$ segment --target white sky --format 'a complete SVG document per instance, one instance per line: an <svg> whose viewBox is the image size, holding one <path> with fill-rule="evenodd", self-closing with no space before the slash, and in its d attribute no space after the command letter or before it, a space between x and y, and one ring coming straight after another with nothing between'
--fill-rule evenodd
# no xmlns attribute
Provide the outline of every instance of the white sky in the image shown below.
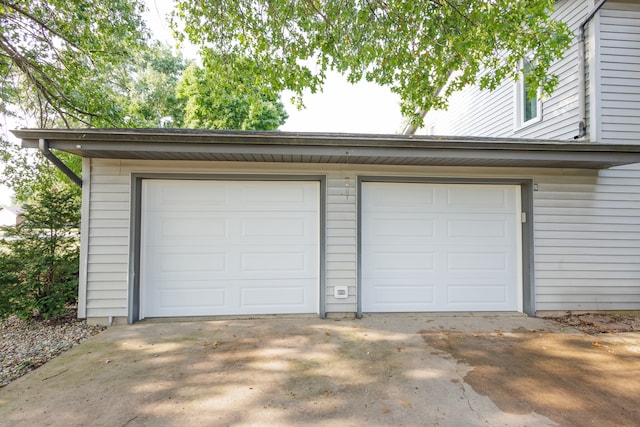
<svg viewBox="0 0 640 427"><path fill-rule="evenodd" d="M345 78L336 73L330 73L322 91L315 94L308 93L302 98L306 108L298 111L289 101L290 95L283 95L283 102L289 116L288 121L279 129L283 131L300 132L331 132L387 134L400 133L403 123L399 105L399 98L389 90L374 84L365 82L354 85L347 82ZM155 37L174 46L166 17L170 12L174 2L165 0L145 0L148 9L145 18ZM0 204L10 204L11 192L0 185ZM188 48L184 54L189 55Z"/></svg>
<svg viewBox="0 0 640 427"><path fill-rule="evenodd" d="M0 185L0 205L11 205L11 198L12 192L6 187L2 185Z"/></svg>

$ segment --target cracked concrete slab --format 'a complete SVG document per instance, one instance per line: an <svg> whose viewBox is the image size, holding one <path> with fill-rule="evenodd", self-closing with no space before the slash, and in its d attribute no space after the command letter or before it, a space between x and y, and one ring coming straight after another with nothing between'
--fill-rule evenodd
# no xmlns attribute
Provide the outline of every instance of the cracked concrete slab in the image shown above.
<svg viewBox="0 0 640 427"><path fill-rule="evenodd" d="M425 334L508 334L514 331L525 334L564 334L555 323L522 315L446 315L372 315L361 319L322 320L312 317L281 317L207 320L183 322L147 322L111 328L0 390L0 426L13 426L146 426L202 425L217 426L295 426L302 425L389 426L509 426L516 425L539 426L557 425L557 421L536 411L508 410L493 402L491 394L466 381L475 366L425 339Z"/></svg>

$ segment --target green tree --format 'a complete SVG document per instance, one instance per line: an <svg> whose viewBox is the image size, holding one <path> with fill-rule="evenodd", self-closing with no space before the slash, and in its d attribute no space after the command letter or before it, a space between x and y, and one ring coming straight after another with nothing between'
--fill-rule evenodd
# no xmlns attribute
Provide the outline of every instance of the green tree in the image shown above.
<svg viewBox="0 0 640 427"><path fill-rule="evenodd" d="M272 91L268 85L263 85L257 77L262 70L257 69L254 62L237 55L219 55L210 50L204 50L204 67L193 63L185 70L177 87L177 93L184 104L184 126L194 128L256 130L275 130L285 122L288 116L277 92Z"/></svg>
<svg viewBox="0 0 640 427"><path fill-rule="evenodd" d="M281 0L176 0L176 9L171 22L176 33L200 46L210 48L222 55L243 55L254 60L261 72L255 76L263 87L270 87L276 94L288 88L300 98L304 89L319 90L330 68L346 75L352 83L363 78L391 88L402 100L402 113L418 125L421 119L417 111L444 107L451 94L467 85L477 83L483 88L493 89L507 77L518 78L521 58L529 55L537 66L528 77L530 88L542 87L545 93L550 93L557 83L557 78L546 75L550 65L561 56L570 43L570 33L566 24L549 20L554 0L415 0L303 0L299 1Z"/></svg>
<svg viewBox="0 0 640 427"><path fill-rule="evenodd" d="M33 112L36 126L44 127L60 120L67 128L79 124L86 126L100 126L119 125L122 120L122 112L116 95L114 81L125 77L130 64L131 52L139 51L144 45L147 35L141 16L143 5L139 0L41 0L19 1L0 0L0 74L2 78L0 89L0 112L24 118Z"/></svg>
<svg viewBox="0 0 640 427"><path fill-rule="evenodd" d="M33 201L24 205L23 220L18 226L4 227L4 239L0 244L5 246L5 250L0 251L0 318L15 314L26 319L35 315L47 318L54 317L66 311L77 299L78 267L79 254L77 234L79 225L79 200L76 194L68 188L42 191L34 195Z"/></svg>
<svg viewBox="0 0 640 427"><path fill-rule="evenodd" d="M122 126L126 112L121 101L122 90L134 63L132 55L146 47L147 32L140 16L144 6L140 0L45 0L16 1L0 0L0 114L11 118L13 126L44 127L99 127ZM0 181L13 189L19 202L25 202L37 192L68 183L66 178L37 154L23 152L9 143L6 129L0 123L0 159L5 167ZM67 164L79 174L81 160L70 155L61 154Z"/></svg>
<svg viewBox="0 0 640 427"><path fill-rule="evenodd" d="M129 80L125 82L120 102L124 110L126 127L183 127L184 119L184 101L179 99L177 93L178 83L187 65L180 52L174 53L171 48L159 42L155 41L137 55L137 59L129 76Z"/></svg>

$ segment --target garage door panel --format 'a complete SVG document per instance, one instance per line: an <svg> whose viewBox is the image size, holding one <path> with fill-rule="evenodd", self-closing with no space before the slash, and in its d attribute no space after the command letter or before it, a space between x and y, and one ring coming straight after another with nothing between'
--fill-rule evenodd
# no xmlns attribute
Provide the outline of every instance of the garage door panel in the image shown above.
<svg viewBox="0 0 640 427"><path fill-rule="evenodd" d="M518 255L519 187L502 185L391 183L364 183L362 189L363 208L362 217L362 287L362 311L433 311L496 310L509 311L518 309L518 289L520 285ZM418 198L421 192L433 197L432 203L420 212L406 212L407 206L397 201L410 204L412 198ZM389 196L389 200L377 201L370 199ZM375 206L384 206L384 211L377 210Z"/></svg>
<svg viewBox="0 0 640 427"><path fill-rule="evenodd" d="M395 217L391 214L381 214L372 220L369 226L365 231L378 237L389 237L391 238L406 237L417 239L427 237L431 237L435 235L435 223L433 219L426 218L422 215L417 217L410 214L402 214Z"/></svg>
<svg viewBox="0 0 640 427"><path fill-rule="evenodd" d="M207 181L164 181L163 186L147 187L146 190L148 197L148 210L176 211L181 211L184 213L196 211L199 209L210 209L217 206L223 206L227 204L228 194L228 189L222 186L214 187L209 186ZM191 210L185 210L184 206L188 206Z"/></svg>
<svg viewBox="0 0 640 427"><path fill-rule="evenodd" d="M490 270L496 270L502 272L506 270L508 266L508 261L509 257L507 253L503 252L476 252L462 251L460 252L449 252L447 255L447 267L449 271L469 271L474 272Z"/></svg>
<svg viewBox="0 0 640 427"><path fill-rule="evenodd" d="M143 180L141 284L142 317L232 314L318 313L319 277L319 182L189 181ZM175 203L180 203L180 209L176 209Z"/></svg>
<svg viewBox="0 0 640 427"><path fill-rule="evenodd" d="M242 237L246 239L278 236L279 237L298 237L307 235L305 226L308 222L303 218L282 218L281 215L273 216L266 216L258 218L253 217L247 218L241 218Z"/></svg>
<svg viewBox="0 0 640 427"><path fill-rule="evenodd" d="M508 212L514 212L515 207L515 203L512 191L506 189L493 186L478 185L477 187L461 186L446 188L446 212L465 212L470 213L489 212L493 213Z"/></svg>
<svg viewBox="0 0 640 427"><path fill-rule="evenodd" d="M317 215L314 213L287 212L289 213L266 213L258 217L239 214L235 220L231 222L233 229L233 235L239 244L271 244L276 241L279 244L291 244L295 245L302 243L317 244L317 223L314 220Z"/></svg>
<svg viewBox="0 0 640 427"><path fill-rule="evenodd" d="M479 307L485 309L489 307L496 309L508 301L504 286L478 286L474 284L465 286L449 286L448 291L448 298L449 304L467 304L467 307Z"/></svg>
<svg viewBox="0 0 640 427"><path fill-rule="evenodd" d="M362 206L365 211L369 210L373 210L380 213L387 212L423 212L427 210L432 210L435 203L435 189L429 188L425 188L420 184L406 184L401 192L397 191L397 184L390 184L381 183L370 190L371 196L364 200ZM402 206L402 210L397 208Z"/></svg>
<svg viewBox="0 0 640 427"><path fill-rule="evenodd" d="M304 272L306 264L304 254L293 252L272 252L266 253L263 252L259 253L243 253L240 258L240 268L241 272L257 272L262 273L277 272L278 275L282 275L282 273L295 273Z"/></svg>
<svg viewBox="0 0 640 427"><path fill-rule="evenodd" d="M376 273L380 274L387 271L396 274L416 270L425 271L433 271L434 267L434 253L430 252L373 252L366 255L375 266Z"/></svg>
<svg viewBox="0 0 640 427"><path fill-rule="evenodd" d="M306 188L300 187L293 187L287 182L268 182L256 184L253 182L247 184L241 183L236 184L239 189L238 194L243 206L253 209L263 210L267 211L280 209L284 211L288 210L284 206L296 205L306 207L311 199L315 200L315 195Z"/></svg>
<svg viewBox="0 0 640 427"><path fill-rule="evenodd" d="M181 212L185 214L189 212L209 211L226 212L230 207L236 209L239 205L248 212L256 211L275 212L287 212L291 210L301 210L316 211L319 205L316 189L291 186L291 182L260 181L218 181L221 185L211 186L212 181L179 180L173 181L164 180L161 187L149 188L145 190L149 197L147 210L151 212L158 210L164 212Z"/></svg>
<svg viewBox="0 0 640 427"><path fill-rule="evenodd" d="M451 218L446 220L446 238L453 239L459 238L464 239L467 244L473 243L474 240L484 242L486 238L494 238L503 240L508 237L510 231L513 223L512 219L501 215L495 215L492 217L477 218L477 215L470 215L470 218Z"/></svg>
<svg viewBox="0 0 640 427"><path fill-rule="evenodd" d="M177 253L166 253L158 254L157 259L159 261L157 271L166 277L167 273L175 273L182 274L189 272L195 275L206 274L208 275L217 272L223 272L227 271L227 258L225 253L209 253L203 252L193 253L193 248L190 248L192 253L175 254Z"/></svg>
<svg viewBox="0 0 640 427"><path fill-rule="evenodd" d="M159 300L156 304L166 310L179 310L185 307L205 309L213 307L224 307L227 301L226 288L216 288L212 287L210 282L201 282L202 287L188 288L187 289L174 286L169 282L169 289L161 289L159 293Z"/></svg>
<svg viewBox="0 0 640 427"><path fill-rule="evenodd" d="M388 304L406 308L413 307L417 307L421 304L432 304L434 301L434 286L419 286L410 284L406 284L400 281L391 285L380 285L375 287L375 294L372 301L374 305L386 306Z"/></svg>
<svg viewBox="0 0 640 427"><path fill-rule="evenodd" d="M186 215L176 213L172 215L160 214L147 219L150 227L157 231L154 235L150 236L152 242L171 239L176 240L182 240L186 237L202 240L214 238L224 238L227 233L227 221L221 217Z"/></svg>
<svg viewBox="0 0 640 427"><path fill-rule="evenodd" d="M251 312L262 312L261 308L281 307L281 311L286 310L287 307L304 305L310 297L305 286L301 286L295 283L291 286L282 286L285 282L272 282L269 287L261 286L245 286L240 289L241 306L245 309Z"/></svg>
<svg viewBox="0 0 640 427"><path fill-rule="evenodd" d="M299 252L292 252L289 247L281 249L266 247L260 251L252 250L239 250L247 248L234 248L224 253L197 253L198 247L182 248L186 253L176 253L176 247L170 253L158 251L155 256L146 258L144 263L150 263L157 266L146 270L146 277L152 280L163 278L174 280L196 280L201 278L232 279L243 277L250 279L275 277L284 278L307 278L317 276L318 262L316 258Z"/></svg>

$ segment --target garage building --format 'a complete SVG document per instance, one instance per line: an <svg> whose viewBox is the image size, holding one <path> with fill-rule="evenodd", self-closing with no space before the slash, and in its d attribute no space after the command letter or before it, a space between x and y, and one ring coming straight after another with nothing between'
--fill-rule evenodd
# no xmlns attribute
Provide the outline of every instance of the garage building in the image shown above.
<svg viewBox="0 0 640 427"><path fill-rule="evenodd" d="M26 148L63 150L83 156L83 194L79 315L98 323L129 322L158 317L300 314L327 316L359 316L371 313L412 312L523 312L531 315L562 310L640 310L640 205L640 171L632 164L640 162L640 146L478 138L445 138L392 135L310 134L271 132L168 130L30 130L14 131Z"/></svg>

